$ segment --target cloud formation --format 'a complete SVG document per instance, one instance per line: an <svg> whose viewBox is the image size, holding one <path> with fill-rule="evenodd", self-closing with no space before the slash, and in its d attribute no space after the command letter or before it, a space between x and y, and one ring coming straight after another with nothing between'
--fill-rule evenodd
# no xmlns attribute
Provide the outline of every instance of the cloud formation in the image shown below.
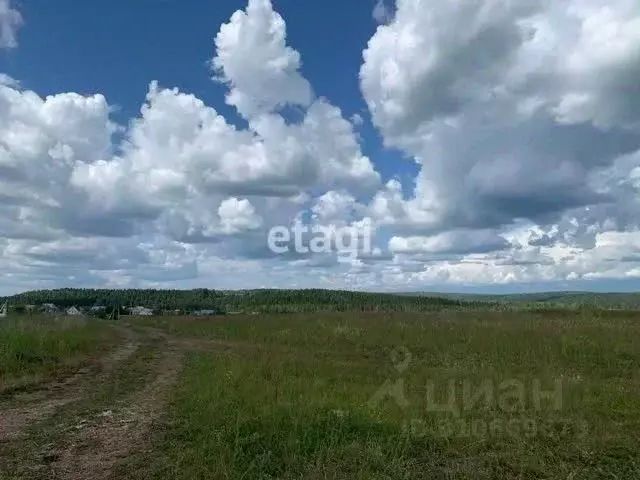
<svg viewBox="0 0 640 480"><path fill-rule="evenodd" d="M0 49L9 49L17 47L17 32L23 23L23 19L20 13L16 9L12 8L11 0L0 0Z"/></svg>
<svg viewBox="0 0 640 480"><path fill-rule="evenodd" d="M393 13L390 6L386 5L385 0L377 0L373 10L372 15L375 21L379 24L386 24L393 20Z"/></svg>
<svg viewBox="0 0 640 480"><path fill-rule="evenodd" d="M192 94L151 81L139 114L125 126L112 121L112 107L103 95L88 96L70 92L43 97L0 73L0 292L51 286L206 286L222 288L310 286L377 289L432 289L447 285L535 284L640 277L640 12L638 1L563 0L556 2L494 0L437 2L422 0L397 0L393 16L389 5L379 2L374 13L380 24L363 53L359 83L372 120L387 146L400 150L421 168L410 196L398 179L382 183L375 161L365 156L356 129L364 119L345 117L340 108L315 94L311 82L301 73L301 54L287 43L286 23L268 0L249 0L247 8L233 14L215 36L215 54L210 63L213 79L227 86L226 101L247 123L242 129ZM268 232L276 225L341 226L375 225L377 254L364 251L349 263L338 262L335 253L278 255L268 250ZM13 47L21 16L0 0L0 46ZM296 109L299 119L293 122L286 110Z"/></svg>

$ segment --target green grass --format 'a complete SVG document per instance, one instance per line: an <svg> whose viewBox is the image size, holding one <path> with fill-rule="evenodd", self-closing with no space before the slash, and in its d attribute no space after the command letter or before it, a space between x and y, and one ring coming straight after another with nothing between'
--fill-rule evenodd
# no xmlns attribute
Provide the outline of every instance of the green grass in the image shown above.
<svg viewBox="0 0 640 480"><path fill-rule="evenodd" d="M272 377L274 373L268 365L261 369L254 362L194 353L189 359L182 387L176 398L172 412L177 421L165 433L158 446L163 458L152 473L158 478L289 478L296 475L310 474L317 468L327 468L330 464L355 478L371 478L362 474L378 469L391 471L389 462L397 463L406 451L401 433L395 425L374 421L365 411L355 411L341 419L331 406L341 402L321 401L314 397L306 380L310 371L300 368L289 374L284 384ZM210 381L211 375L220 381Z"/></svg>
<svg viewBox="0 0 640 480"><path fill-rule="evenodd" d="M351 479L576 478L640 478L640 325L634 312L582 313L438 313L422 315L332 314L215 318L208 320L151 319L141 320L191 342L193 346L163 427L153 436L153 452L139 455L128 468L135 478L290 479ZM546 390L552 390L556 381L561 381L561 404L558 410L547 400L537 409L532 399L535 380ZM374 405L368 402L387 381L392 385L401 378L407 404L403 406L389 396ZM465 409L463 384L476 388L484 382L494 395L494 402L483 397ZM503 382L513 382L523 390L522 406L512 412L509 391ZM457 413L432 411L433 404L454 406ZM394 350L401 348L411 356L404 364ZM446 401L450 382L455 387L453 399ZM429 381L436 387L433 398L428 395Z"/></svg>
<svg viewBox="0 0 640 480"><path fill-rule="evenodd" d="M74 368L86 361L92 356L103 352L116 342L118 336L107 324L72 318L24 318L3 319L0 323L0 390L18 379L35 375L43 378L54 376L62 371Z"/></svg>

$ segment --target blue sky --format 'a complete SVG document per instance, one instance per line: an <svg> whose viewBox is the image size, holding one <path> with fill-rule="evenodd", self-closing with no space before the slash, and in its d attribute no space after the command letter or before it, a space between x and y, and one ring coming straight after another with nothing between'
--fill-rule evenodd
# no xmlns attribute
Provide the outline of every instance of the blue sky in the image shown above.
<svg viewBox="0 0 640 480"><path fill-rule="evenodd" d="M139 2L0 0L0 184L4 201L0 208L0 293L61 286L125 286L237 288L269 286L442 291L634 290L640 277L640 180L640 90L637 79L640 51L640 6L634 0L617 0L603 9L593 0L571 0L555 6L527 0L514 5L504 0L434 5L426 0L301 2L293 0L212 1L143 0ZM336 229L373 224L378 257L365 252L351 264L338 262L333 251L281 257L270 252L265 244L270 228L297 221ZM222 81L212 81L214 61Z"/></svg>
<svg viewBox="0 0 640 480"><path fill-rule="evenodd" d="M211 74L207 65L214 54L213 40L219 26L227 21L236 10L246 7L246 2L231 0L226 1L194 0L185 9L183 2L168 0L144 0L137 2L121 2L93 1L89 2L32 0L20 3L21 13L26 20L20 34L20 49L4 55L7 71L26 86L45 94L73 91L85 94L104 93L112 103L123 107L125 113L120 118L124 120L136 114L151 79L157 79L161 85L176 86L195 94L209 104L214 104L227 116L232 117L236 111L225 106L223 101L226 90L211 83ZM363 49L377 26L371 15L372 4L365 2L353 2L349 5L336 1L303 3L294 1L281 0L273 4L288 21L287 38L303 55L302 73L314 80L314 87L319 95L329 97L351 114L365 110L366 106L359 91L358 76Z"/></svg>

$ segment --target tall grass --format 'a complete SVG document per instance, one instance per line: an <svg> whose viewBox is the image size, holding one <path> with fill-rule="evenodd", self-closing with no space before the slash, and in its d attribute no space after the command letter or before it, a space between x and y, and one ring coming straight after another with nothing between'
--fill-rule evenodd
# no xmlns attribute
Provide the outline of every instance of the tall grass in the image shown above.
<svg viewBox="0 0 640 480"><path fill-rule="evenodd" d="M116 335L107 325L78 318L71 317L51 318L47 317L31 318L18 318L6 318L0 322L0 388L11 379L37 374L46 375L55 374L59 370L81 362L91 355L103 351L115 340Z"/></svg>

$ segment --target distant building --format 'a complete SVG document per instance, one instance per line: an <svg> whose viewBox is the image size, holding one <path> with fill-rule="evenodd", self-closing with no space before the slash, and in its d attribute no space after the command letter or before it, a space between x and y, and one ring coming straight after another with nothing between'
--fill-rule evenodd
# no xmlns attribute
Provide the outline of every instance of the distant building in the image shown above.
<svg viewBox="0 0 640 480"><path fill-rule="evenodd" d="M142 306L136 306L138 307L133 307L129 309L129 311L130 315L135 316L153 316L153 310Z"/></svg>
<svg viewBox="0 0 640 480"><path fill-rule="evenodd" d="M81 311L77 308L75 306L67 309L65 313L69 316L81 316L83 315Z"/></svg>
<svg viewBox="0 0 640 480"><path fill-rule="evenodd" d="M0 318L4 318L7 317L7 303L4 303L0 308Z"/></svg>
<svg viewBox="0 0 640 480"><path fill-rule="evenodd" d="M192 312L192 315L197 316L214 316L217 314L216 310L198 310L200 311L196 311Z"/></svg>

